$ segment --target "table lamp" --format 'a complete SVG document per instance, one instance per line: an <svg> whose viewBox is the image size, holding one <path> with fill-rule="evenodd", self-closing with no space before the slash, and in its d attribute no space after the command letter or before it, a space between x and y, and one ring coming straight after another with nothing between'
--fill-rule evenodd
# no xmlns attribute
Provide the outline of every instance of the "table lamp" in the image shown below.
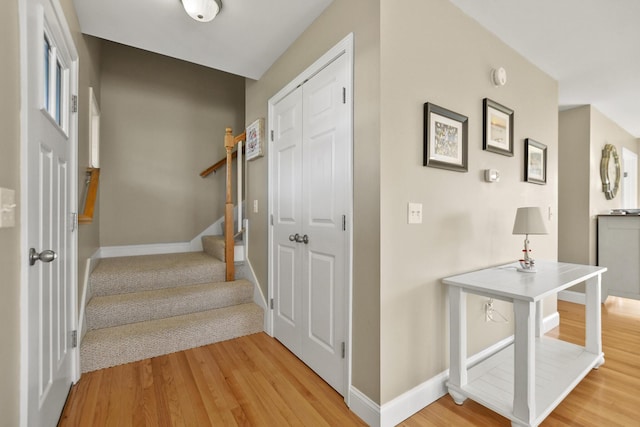
<svg viewBox="0 0 640 427"><path fill-rule="evenodd" d="M525 235L524 246L524 258L519 260L520 266L517 271L532 273L536 272L534 259L530 255L528 234L548 234L543 219L541 211L539 207L522 207L517 209L515 221L512 234L517 235Z"/></svg>

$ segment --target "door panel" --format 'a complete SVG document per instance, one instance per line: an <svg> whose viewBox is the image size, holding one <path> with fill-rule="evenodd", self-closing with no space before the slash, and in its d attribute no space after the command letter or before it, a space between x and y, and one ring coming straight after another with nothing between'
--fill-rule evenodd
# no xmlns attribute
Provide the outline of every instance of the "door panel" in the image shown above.
<svg viewBox="0 0 640 427"><path fill-rule="evenodd" d="M342 346L346 339L346 318L345 313L347 277L347 234L342 225L342 218L347 210L347 188L350 153L347 118L348 112L343 96L343 90L347 85L346 57L342 55L304 84L303 100L303 184L303 233L309 237L309 243L305 245L303 276L308 279L303 283L304 288L303 312L307 314L307 322L303 336L303 360L337 391L344 394L344 380L345 364L342 355Z"/></svg>
<svg viewBox="0 0 640 427"><path fill-rule="evenodd" d="M275 206L273 210L274 222L273 236L274 296L274 335L296 355L301 356L301 336L299 331L302 326L302 295L300 284L302 278L301 253L300 244L288 238L300 232L302 227L301 221L302 211L301 207L302 187L301 181L302 155L301 139L302 133L302 89L298 88L274 107L274 140L272 146L272 154L275 160L273 191L273 198Z"/></svg>
<svg viewBox="0 0 640 427"><path fill-rule="evenodd" d="M67 31L62 30L67 26L61 8L56 0L26 0L27 25L25 29L26 39L27 87L25 103L27 170L25 186L26 200L24 208L27 216L25 228L27 246L25 252L32 248L39 252L51 249L58 256L51 262L36 261L27 271L27 299L25 308L28 320L27 329L27 426L56 426L72 382L73 356L70 337L74 326L76 281L75 270L76 242L70 219L75 203L75 193L73 179L76 126L75 117L70 114L71 93L77 86L77 54Z"/></svg>

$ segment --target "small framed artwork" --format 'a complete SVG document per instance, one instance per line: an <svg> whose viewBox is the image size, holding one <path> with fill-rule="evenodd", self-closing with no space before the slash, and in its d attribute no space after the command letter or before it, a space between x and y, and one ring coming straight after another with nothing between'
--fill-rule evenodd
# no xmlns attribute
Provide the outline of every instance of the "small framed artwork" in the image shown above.
<svg viewBox="0 0 640 427"><path fill-rule="evenodd" d="M468 172L467 162L468 154L468 118L462 115L430 103L424 103L424 149L423 166L445 169L460 172Z"/></svg>
<svg viewBox="0 0 640 427"><path fill-rule="evenodd" d="M547 178L547 146L528 137L525 141L525 157L524 155L525 163L525 181L537 184L546 184Z"/></svg>
<svg viewBox="0 0 640 427"><path fill-rule="evenodd" d="M246 156L246 160L250 160L264 155L263 147L264 145L264 119L260 118L249 125L246 129L246 143L245 148Z"/></svg>
<svg viewBox="0 0 640 427"><path fill-rule="evenodd" d="M485 97L483 101L483 149L492 152L508 156L514 156L514 111Z"/></svg>

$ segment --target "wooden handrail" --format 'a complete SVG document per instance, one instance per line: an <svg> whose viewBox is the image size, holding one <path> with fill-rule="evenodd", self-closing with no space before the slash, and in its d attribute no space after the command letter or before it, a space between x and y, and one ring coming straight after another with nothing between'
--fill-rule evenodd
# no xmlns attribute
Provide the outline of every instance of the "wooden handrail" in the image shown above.
<svg viewBox="0 0 640 427"><path fill-rule="evenodd" d="M244 141L246 137L246 132L234 137L231 128L226 128L225 132L224 143L226 151L226 167L227 165L226 182L225 213L225 228L224 233L225 247L226 281L231 281L235 280L234 250L235 248L233 226L234 228L233 213L234 207L232 201L232 164L233 154L237 155L237 151L232 153L235 145Z"/></svg>
<svg viewBox="0 0 640 427"><path fill-rule="evenodd" d="M83 208L83 212L78 215L78 224L88 224L92 223L96 203L99 180L100 168L87 168L87 173L89 173L89 180L86 197L85 203Z"/></svg>
<svg viewBox="0 0 640 427"><path fill-rule="evenodd" d="M211 166L204 170L199 174L203 178L204 178L211 174L216 172L217 170L226 165L226 156L225 156ZM237 158L237 150L233 152L232 157L233 159ZM242 149L242 153L245 154L245 148L243 145ZM239 142L243 142L244 138L239 141L236 141L236 145ZM239 136L243 136L246 134L244 133ZM239 137L235 137L236 139Z"/></svg>

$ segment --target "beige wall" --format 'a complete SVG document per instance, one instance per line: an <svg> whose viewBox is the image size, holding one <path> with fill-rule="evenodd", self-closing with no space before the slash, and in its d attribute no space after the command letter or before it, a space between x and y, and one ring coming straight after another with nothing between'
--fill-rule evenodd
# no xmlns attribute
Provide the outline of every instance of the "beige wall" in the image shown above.
<svg viewBox="0 0 640 427"><path fill-rule="evenodd" d="M147 244L189 241L223 215L225 178L224 171L203 179L198 174L224 156L223 136L225 127L244 128L244 78L144 51L109 42L103 42L102 50L101 123L100 246Z"/></svg>
<svg viewBox="0 0 640 427"><path fill-rule="evenodd" d="M0 228L0 286L2 294L0 301L0 363L0 426L15 426L19 424L20 368L20 323L19 318L20 296L20 237L19 228L20 206L16 210L16 228ZM18 0L10 0L3 3L0 19L0 55L2 62L0 69L0 129L2 133L0 140L0 187L16 190L16 200L20 198L20 97Z"/></svg>
<svg viewBox="0 0 640 427"><path fill-rule="evenodd" d="M620 190L614 200L607 200L603 192L600 174L600 163L603 149L606 144L614 144L620 157L624 147L638 154L638 140L590 105L587 105L560 112L559 119L560 162L559 213L559 224L560 228L558 248L559 261L565 261L595 265L597 260L597 215L609 213L613 209L622 208L622 198ZM571 287L571 291L584 292L584 284Z"/></svg>
<svg viewBox="0 0 640 427"><path fill-rule="evenodd" d="M89 113L90 109L89 98L89 87L93 87L96 92L96 97L99 103L100 95L99 91L100 83L100 55L101 41L96 38L82 34L72 0L60 0L79 56L78 109L78 200L81 200L84 188L84 174L89 164ZM84 277L85 261L100 247L99 226L99 216L96 208L96 214L92 223L80 225L78 235L78 307L82 304L81 298ZM79 207L79 211L83 208Z"/></svg>
<svg viewBox="0 0 640 427"><path fill-rule="evenodd" d="M534 258L556 260L557 252L558 141L557 83L445 0L381 0L381 212L380 216L381 242L381 404L385 403L447 369L449 344L446 289L441 283L441 278L454 274L516 260L521 253L523 237L511 235L516 210L520 206L541 206L546 214L548 207L554 216L547 223L549 235L530 237ZM462 173L423 167L423 105L431 102L469 117L469 173ZM515 110L515 156L507 157L482 150L482 101L486 96ZM481 298L469 298L469 353L475 353L512 333L512 324L484 323ZM545 186L523 182L524 138L532 138L548 145L548 181ZM407 202L423 203L423 225L407 225ZM491 69L500 65L508 71L507 86L495 88L489 78ZM482 178L483 169L496 168L501 174L500 183L485 183ZM545 303L545 315L555 311L555 297ZM511 308L501 303L497 308L511 318Z"/></svg>
<svg viewBox="0 0 640 427"><path fill-rule="evenodd" d="M559 112L559 171L559 210L558 215L559 229L558 256L560 261L590 264L589 253L590 234L584 231L589 229L590 225L589 195L591 174L590 169L596 165L591 166L590 132L590 105Z"/></svg>
<svg viewBox="0 0 640 427"><path fill-rule="evenodd" d="M276 93L323 54L351 32L355 35L354 98L354 221L353 290L353 385L377 403L380 399L379 364L379 267L380 263L379 252L380 243L379 232L379 128L379 60L379 1L361 0L335 0L326 10L276 62L259 81L246 81L246 123L261 117L267 118L267 101ZM267 296L268 241L267 216L267 156L250 162L248 168L248 203L258 199L261 209L258 214L249 213L250 227L250 240L249 257L263 291Z"/></svg>

